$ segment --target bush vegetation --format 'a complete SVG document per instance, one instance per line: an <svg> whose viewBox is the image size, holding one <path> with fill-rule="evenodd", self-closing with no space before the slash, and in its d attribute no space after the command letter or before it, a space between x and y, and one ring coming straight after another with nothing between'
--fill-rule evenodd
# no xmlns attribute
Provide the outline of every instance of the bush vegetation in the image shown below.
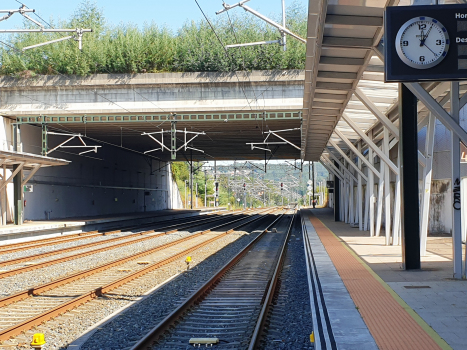
<svg viewBox="0 0 467 350"><path fill-rule="evenodd" d="M69 40L21 52L23 47L58 38L66 35L47 33L12 34L1 48L0 56L1 60L0 75L30 76L36 74L71 74L83 76L98 73L190 72L226 72L244 70L303 69L305 61L305 45L289 37L287 41L287 51L283 52L282 48L277 44L230 49L226 52L216 37L214 32L206 21L186 22L177 32L156 23L146 24L141 28L133 24L108 25L101 10L90 0L86 0L80 4L72 17L66 21L49 21L50 26L57 28L92 28L94 33L85 33L83 37L83 49L80 53L76 42ZM236 15L232 13L229 18L225 13L212 19L212 24L224 45L229 44L279 39L279 33L276 29L242 11ZM302 37L306 37L306 9L294 3L287 11L287 26ZM25 20L23 28L37 28L32 23Z"/></svg>

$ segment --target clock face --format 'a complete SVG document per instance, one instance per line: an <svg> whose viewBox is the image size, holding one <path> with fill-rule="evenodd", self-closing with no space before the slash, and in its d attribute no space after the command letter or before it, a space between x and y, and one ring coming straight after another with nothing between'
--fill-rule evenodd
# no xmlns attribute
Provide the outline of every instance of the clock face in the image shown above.
<svg viewBox="0 0 467 350"><path fill-rule="evenodd" d="M401 60L406 64L411 67L419 69L425 69L433 67L440 63L446 57L449 47L449 38L446 28L438 21L430 17L416 17L406 22L399 30L396 37L396 50Z"/></svg>

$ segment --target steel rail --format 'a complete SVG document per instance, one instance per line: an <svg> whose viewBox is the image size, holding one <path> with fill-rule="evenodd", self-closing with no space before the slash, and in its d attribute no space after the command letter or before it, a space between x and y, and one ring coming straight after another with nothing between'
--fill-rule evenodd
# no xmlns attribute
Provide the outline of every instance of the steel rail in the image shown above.
<svg viewBox="0 0 467 350"><path fill-rule="evenodd" d="M142 235L146 235L170 228L174 227L178 227L180 228L164 232L158 235L153 235L137 240L129 241L130 244L154 238L164 234L174 233L186 227L192 227L196 224L207 222L215 222L230 217L231 215L219 217L209 217L182 223L139 232L119 237L111 238L107 240L89 243L42 253L22 257L8 260L0 261L0 267L19 263L37 259L43 258L68 252L106 244L129 239ZM104 248L112 249L116 247L116 245L112 245ZM110 231L103 234L106 235L110 234ZM146 224L141 226L147 226ZM4 254L1 251L0 254Z"/></svg>
<svg viewBox="0 0 467 350"><path fill-rule="evenodd" d="M12 253L18 251L30 249L38 247L48 246L58 244L65 243L77 240L91 238L97 236L103 235L105 233L99 233L98 229L93 231L90 231L58 237L55 237L37 240L26 242L17 243L1 246L0 247L0 254L5 254ZM9 249L3 249L7 247Z"/></svg>
<svg viewBox="0 0 467 350"><path fill-rule="evenodd" d="M204 298L216 285L223 276L236 264L244 257L251 248L253 246L261 239L268 230L271 227L283 217L285 213L283 213L264 229L261 233L226 264L212 277L163 320L143 337L140 341L133 346L130 350L135 350L152 349L153 344L181 317L183 316L190 307Z"/></svg>
<svg viewBox="0 0 467 350"><path fill-rule="evenodd" d="M267 292L258 320L256 324L255 329L249 344L248 350L254 350L259 344L261 332L263 331L265 323L267 319L268 312L270 308L279 277L281 272L286 253L287 247L287 243L289 239L292 228L293 223L296 218L296 210L294 210L294 214L291 221L287 231L286 237L283 244L275 269L268 288Z"/></svg>
<svg viewBox="0 0 467 350"><path fill-rule="evenodd" d="M58 258L40 263L35 264L21 267L10 270L0 272L0 279L26 272L72 260L87 256L101 252L140 242L164 235L176 232L178 230L171 230L159 234L153 235L139 239L124 242L111 245L112 246L103 247L83 252L64 257ZM202 233L206 233L213 229L217 228L233 223L237 221L247 219L243 217L236 220L228 222L224 224L216 226L210 229L202 231ZM189 225L185 224L185 228L190 227L197 226L199 225ZM223 216L222 218L214 220L215 221L226 219ZM152 229L151 231L147 231L147 234L154 232Z"/></svg>
<svg viewBox="0 0 467 350"><path fill-rule="evenodd" d="M138 225L125 226L111 229L110 231L101 232L97 230L68 235L60 237L54 237L37 240L26 242L16 243L5 245L0 246L0 254L6 254L18 251L53 245L71 242L73 241L90 238L103 235L108 235L114 233L119 233L123 231L130 230L143 226L147 226L159 223L163 224L164 223L173 222L177 220L184 219L188 219L191 217L184 217L177 219L163 220L159 222L155 221L145 223ZM148 217L149 218L157 217L158 216ZM205 215L211 215L210 213ZM121 221L127 221L126 219Z"/></svg>
<svg viewBox="0 0 467 350"><path fill-rule="evenodd" d="M138 258L145 256L172 246L192 239L208 232L210 230L205 230L181 239L171 242L134 254L130 256L113 261L93 268L78 272L69 276L63 277L40 286L30 288L0 299L0 307L8 305L34 295L38 295L51 289L89 276Z"/></svg>
<svg viewBox="0 0 467 350"><path fill-rule="evenodd" d="M264 218L264 216L256 215L253 218L211 238L163 260L152 264L142 269L103 286L95 289L64 303L61 304L45 312L35 316L16 325L0 331L0 341L5 341L28 330L64 313L87 302L111 291L143 275L159 268L167 264L185 256L190 253L219 239L241 227L258 220ZM180 242L180 240L170 243L170 246ZM234 222L240 221L236 219Z"/></svg>

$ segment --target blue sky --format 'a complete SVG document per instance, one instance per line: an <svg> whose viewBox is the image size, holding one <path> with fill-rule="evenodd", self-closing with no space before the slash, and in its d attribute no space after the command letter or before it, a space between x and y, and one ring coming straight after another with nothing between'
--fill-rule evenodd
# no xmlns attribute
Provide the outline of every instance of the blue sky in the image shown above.
<svg viewBox="0 0 467 350"><path fill-rule="evenodd" d="M106 19L108 23L115 24L123 22L130 22L140 25L144 23L153 21L159 24L165 24L170 28L175 30L182 26L184 22L193 20L197 21L203 17L194 0L141 0L137 1L119 0L96 0L98 7L102 8ZM60 0L20 0L30 8L35 9L38 14L47 21L52 17L56 19L66 19L70 17L80 2L78 1L73 2ZM245 4L267 16L276 16L281 14L281 0L252 0ZM197 0L208 17L216 17L215 12L222 9L222 0ZM10 19L0 22L0 29L15 28L21 26L22 20L22 16L18 14L14 14ZM14 0L1 0L0 9L18 9L21 5ZM286 7L294 2L301 4L307 5L308 0L286 0ZM240 8L230 10L239 15L243 13L247 16L252 16L251 14L247 14ZM232 4L236 3L240 0L230 0L226 3ZM36 15L31 17L37 19Z"/></svg>

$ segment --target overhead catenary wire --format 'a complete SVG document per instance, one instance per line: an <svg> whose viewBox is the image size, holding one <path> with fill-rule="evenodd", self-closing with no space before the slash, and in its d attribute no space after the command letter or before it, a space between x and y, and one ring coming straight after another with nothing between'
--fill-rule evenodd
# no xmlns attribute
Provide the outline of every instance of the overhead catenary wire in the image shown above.
<svg viewBox="0 0 467 350"><path fill-rule="evenodd" d="M195 0L196 3L201 12L221 45L225 53L227 58L231 58L225 46L217 33L214 28L214 27L204 12L197 0ZM246 94L243 84L241 84L242 90L246 100L251 111L253 109L249 100ZM233 31L235 39L238 42L234 29L229 16L229 21ZM239 83L241 83L237 73L238 72L234 71L237 79ZM254 89L252 89L255 96L255 101L258 102L258 98L255 93ZM260 132L262 136L263 133L263 125L262 126ZM252 84L250 79L248 75L247 76L247 77L250 82L250 84ZM244 57L242 53L242 59L244 63ZM245 63L243 65L245 69ZM263 117L262 120L263 118L262 123L263 123L264 119ZM256 121L258 125L258 121L256 120Z"/></svg>
<svg viewBox="0 0 467 350"><path fill-rule="evenodd" d="M131 88L132 90L141 97L152 104L152 105L161 110L165 113L169 113L168 112L148 99L137 91L132 87ZM33 13L43 22L48 26L53 29L55 28L50 24L50 23L46 21L39 15L35 12ZM99 94L97 94L101 97L118 106L118 104L106 98ZM29 7L20 1L18 0L14 0L17 2L29 9ZM109 70L104 67L103 67L110 75L111 73ZM23 52L17 49L15 50L19 52L19 53L23 53ZM59 33L58 34L63 37L63 34ZM60 74L58 71L52 68L55 71ZM161 125L167 121L165 121L160 124ZM8 45L6 45L12 48L14 48ZM122 108L126 110L125 108L121 107ZM95 92L97 93L97 89ZM69 43L71 42L66 42Z"/></svg>
<svg viewBox="0 0 467 350"><path fill-rule="evenodd" d="M131 112L126 108L118 103L113 101L105 96L96 91L95 90L96 94L107 101L115 105L129 113ZM158 106L137 91L133 88L131 89L139 95L144 99L165 112L165 111L162 107ZM249 104L250 109L253 109L244 88L242 88L244 94L248 104ZM216 36L222 45L222 42L220 38L217 34L212 25L208 19L208 22L216 35ZM22 52L15 48L5 43L2 43L20 53ZM38 16L41 20L49 26L52 27L49 23L42 18L43 17ZM59 108L65 110L69 113L65 108L55 105L51 105L55 108ZM259 98L256 94L253 88L253 92L255 95L255 101L258 101ZM56 73L65 76L54 68L52 68ZM239 83L240 81L236 71L235 74ZM261 133L263 130L265 126L261 125ZM157 126L158 127L167 121L163 121L162 123ZM76 113L71 113L76 115L80 115L82 114ZM247 74L247 79L252 82ZM262 92L259 96L263 96L264 92ZM242 54L243 63L245 60ZM261 123L264 124L264 118ZM245 62L243 65L245 69ZM16 2L23 4L19 1ZM196 1L198 5L200 4ZM200 7L201 11L204 13ZM269 88L265 90L266 92ZM106 67L104 67L107 71ZM230 16L229 19L230 22Z"/></svg>
<svg viewBox="0 0 467 350"><path fill-rule="evenodd" d="M208 18L199 4L197 0L194 0L202 14L212 30L223 49L225 53L227 58L230 58L228 52L219 36L215 30L212 24ZM244 89L243 85L241 85L242 87L242 91L248 104L250 109L253 110L253 109ZM236 77L239 83L241 83L240 79L236 71L234 71Z"/></svg>
<svg viewBox="0 0 467 350"><path fill-rule="evenodd" d="M73 113L62 107L42 101L33 98L24 94L20 95L23 96L33 101L47 105L59 109L63 110L70 114L82 116L84 114L78 113ZM129 113L131 113L130 111L117 103L113 101L98 93L97 90L94 90L95 93L102 98L124 110ZM6 46L15 51L20 55L24 55L24 52L0 40L0 43ZM61 76L65 77L67 76L63 74L54 68L52 66L51 68L54 72ZM134 92L138 94L142 97L150 102L155 106L161 109L165 112L161 107L159 107L147 99L132 88ZM39 15L38 17L50 27L53 28L49 23L42 19ZM15 0L19 3L23 5L28 9L27 5L26 5L17 0ZM157 157L151 156L149 157L159 160L161 159ZM138 151L125 148L125 149L133 151L138 153ZM99 140L99 142L105 142L100 140ZM33 55L33 60L35 57ZM87 135L86 137L90 139ZM163 124L164 122L160 124L159 125ZM114 146L116 145L111 144Z"/></svg>
<svg viewBox="0 0 467 350"><path fill-rule="evenodd" d="M238 43L239 42L233 25L229 14L227 11L227 14L230 26L236 42ZM245 74L245 75L250 83L251 87L252 85L252 90L255 97L255 100L258 104L258 98L254 89L250 78L248 74ZM241 58L242 56L243 67L243 71L246 73L245 61L243 52L242 48L240 48ZM263 121L261 124L261 135L263 132ZM259 128L259 125L257 120L256 118L256 122ZM265 100L263 96L263 98L265 104Z"/></svg>

